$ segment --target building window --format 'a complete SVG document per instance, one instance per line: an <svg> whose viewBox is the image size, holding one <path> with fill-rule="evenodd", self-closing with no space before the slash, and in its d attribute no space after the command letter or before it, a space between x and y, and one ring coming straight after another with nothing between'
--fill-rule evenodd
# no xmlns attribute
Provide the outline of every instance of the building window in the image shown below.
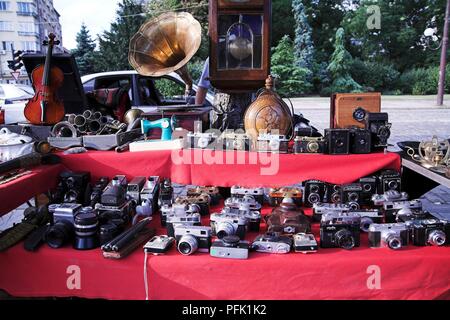
<svg viewBox="0 0 450 320"><path fill-rule="evenodd" d="M22 44L22 50L25 51L37 51L37 43L35 42L28 41L24 41L20 43Z"/></svg>
<svg viewBox="0 0 450 320"><path fill-rule="evenodd" d="M25 35L35 34L38 33L38 26L31 22L19 22L19 33L23 33Z"/></svg>
<svg viewBox="0 0 450 320"><path fill-rule="evenodd" d="M10 5L9 1L0 1L0 11L9 11Z"/></svg>
<svg viewBox="0 0 450 320"><path fill-rule="evenodd" d="M0 31L14 31L13 28L13 23L8 21L0 21Z"/></svg>
<svg viewBox="0 0 450 320"><path fill-rule="evenodd" d="M8 41L2 41L1 43L0 50L11 51L11 47L13 43L14 42Z"/></svg>
<svg viewBox="0 0 450 320"><path fill-rule="evenodd" d="M35 8L33 3L27 2L17 2L18 14L30 15L34 13L35 13Z"/></svg>

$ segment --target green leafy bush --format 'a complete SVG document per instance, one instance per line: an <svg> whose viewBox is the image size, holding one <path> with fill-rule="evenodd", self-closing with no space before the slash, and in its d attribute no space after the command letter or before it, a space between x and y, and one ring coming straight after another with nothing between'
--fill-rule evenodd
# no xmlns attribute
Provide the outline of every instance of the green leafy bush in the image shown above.
<svg viewBox="0 0 450 320"><path fill-rule="evenodd" d="M359 59L354 59L351 64L351 73L356 82L362 85L369 91L377 91L381 92L392 91L396 89L400 73L396 70L394 66L390 64L386 64L379 62L369 62L363 61Z"/></svg>

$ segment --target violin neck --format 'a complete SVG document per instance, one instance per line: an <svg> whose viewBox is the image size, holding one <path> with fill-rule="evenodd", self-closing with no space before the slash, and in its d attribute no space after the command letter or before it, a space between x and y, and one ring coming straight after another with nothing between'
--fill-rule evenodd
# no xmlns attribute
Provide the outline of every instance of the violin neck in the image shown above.
<svg viewBox="0 0 450 320"><path fill-rule="evenodd" d="M53 47L53 45L49 45L45 62L43 79L42 80L42 85L45 86L49 86L50 82L51 63Z"/></svg>

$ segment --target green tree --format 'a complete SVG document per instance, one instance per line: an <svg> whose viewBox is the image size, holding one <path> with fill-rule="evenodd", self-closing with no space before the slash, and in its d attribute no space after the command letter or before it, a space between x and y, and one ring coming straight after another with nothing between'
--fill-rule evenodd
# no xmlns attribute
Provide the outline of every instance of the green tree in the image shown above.
<svg viewBox="0 0 450 320"><path fill-rule="evenodd" d="M309 24L307 17L305 13L305 8L302 0L294 0L292 3L292 7L294 14L296 24L295 35L295 59L298 66L306 69L311 70L313 65L314 51L314 46L312 40L312 30Z"/></svg>
<svg viewBox="0 0 450 320"><path fill-rule="evenodd" d="M345 47L345 32L343 28L339 28L336 33L335 46L335 50L331 57L331 59L328 68L333 80L331 87L331 92L357 92L362 90L362 88L352 77L350 73L350 65L352 61L352 57Z"/></svg>
<svg viewBox="0 0 450 320"><path fill-rule="evenodd" d="M91 38L89 31L83 22L81 28L76 37L77 47L71 52L75 58L79 71L82 76L88 74L95 72L95 55L94 51L96 47L95 41Z"/></svg>
<svg viewBox="0 0 450 320"><path fill-rule="evenodd" d="M282 38L277 46L272 49L272 73L277 79L277 91L283 96L289 97L294 96L298 96L309 92L311 88L310 84L307 80L309 70L300 67L295 64L294 49L294 45L288 34Z"/></svg>
<svg viewBox="0 0 450 320"><path fill-rule="evenodd" d="M116 12L116 20L111 24L110 29L99 36L99 46L100 50L97 61L100 69L104 71L127 70L130 68L128 60L129 42L133 35L138 31L140 27L145 21L143 1L127 0L122 0Z"/></svg>
<svg viewBox="0 0 450 320"><path fill-rule="evenodd" d="M273 14L272 21L271 44L272 47L275 47L283 37L285 35L289 35L293 40L295 36L295 31L293 27L295 25L295 21L293 12L292 7L292 0L272 0L272 10Z"/></svg>

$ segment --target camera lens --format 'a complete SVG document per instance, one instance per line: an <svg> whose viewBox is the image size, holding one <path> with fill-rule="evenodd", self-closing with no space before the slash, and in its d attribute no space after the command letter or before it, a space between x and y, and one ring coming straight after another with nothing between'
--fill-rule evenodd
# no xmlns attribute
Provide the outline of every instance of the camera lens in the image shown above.
<svg viewBox="0 0 450 320"><path fill-rule="evenodd" d="M398 236L392 235L390 235L386 238L386 242L389 248L393 250L398 250L402 248L402 244L401 240Z"/></svg>
<svg viewBox="0 0 450 320"><path fill-rule="evenodd" d="M341 139L337 139L336 142L336 146L339 147L343 147L344 145L344 141Z"/></svg>
<svg viewBox="0 0 450 320"><path fill-rule="evenodd" d="M225 246L230 247L236 247L238 246L240 242L240 238L237 236L227 236L222 239Z"/></svg>
<svg viewBox="0 0 450 320"><path fill-rule="evenodd" d="M319 203L320 201L320 196L318 194L314 193L310 194L308 198L308 202L312 204Z"/></svg>
<svg viewBox="0 0 450 320"><path fill-rule="evenodd" d="M348 196L349 201L352 202L358 202L359 198L359 195L356 193L350 193Z"/></svg>
<svg viewBox="0 0 450 320"><path fill-rule="evenodd" d="M75 241L74 248L78 250L90 250L96 248L98 245L98 239L97 235L98 225L98 220L97 216L92 208L86 208L75 217L74 225L75 229Z"/></svg>
<svg viewBox="0 0 450 320"><path fill-rule="evenodd" d="M372 219L367 217L363 217L361 220L361 231L368 233L369 231L370 225L373 224L373 220Z"/></svg>
<svg viewBox="0 0 450 320"><path fill-rule="evenodd" d="M388 127L384 126L383 126L379 129L378 134L378 136L382 139L388 140L387 139L390 137L391 133L390 129Z"/></svg>
<svg viewBox="0 0 450 320"><path fill-rule="evenodd" d="M181 237L178 244L178 251L183 255L190 255L194 253L195 253L198 248L198 242L196 238L194 236L190 235L186 235Z"/></svg>
<svg viewBox="0 0 450 320"><path fill-rule="evenodd" d="M313 185L311 186L310 187L310 192L313 193L319 193L320 189L318 185Z"/></svg>
<svg viewBox="0 0 450 320"><path fill-rule="evenodd" d="M360 208L360 207L359 203L355 202L349 202L348 205L351 210L356 211L354 210L359 210Z"/></svg>
<svg viewBox="0 0 450 320"><path fill-rule="evenodd" d="M443 232L439 230L434 230L436 231L432 231L429 236L428 241L431 245L437 246L441 246L445 245L446 241L446 234Z"/></svg>
<svg viewBox="0 0 450 320"><path fill-rule="evenodd" d="M74 229L72 223L66 220L61 220L52 225L48 230L45 235L46 242L50 247L55 249L60 248L72 240L74 232Z"/></svg>
<svg viewBox="0 0 450 320"><path fill-rule="evenodd" d="M372 190L372 186L369 184L364 184L363 187L364 191L369 192L373 191Z"/></svg>
<svg viewBox="0 0 450 320"><path fill-rule="evenodd" d="M313 142L309 143L307 147L308 151L308 152L313 153L315 153L319 151L319 144L316 142Z"/></svg>
<svg viewBox="0 0 450 320"><path fill-rule="evenodd" d="M336 238L336 244L340 247L344 249L349 250L355 247L355 242L354 238L352 234L349 230L343 229L337 232L335 236Z"/></svg>
<svg viewBox="0 0 450 320"><path fill-rule="evenodd" d="M235 234L235 230L232 224L231 224L227 222L221 222L217 225L216 230L216 234L219 239L223 239L224 237L231 236Z"/></svg>
<svg viewBox="0 0 450 320"><path fill-rule="evenodd" d="M70 177L66 179L66 184L69 190L70 189L71 189L75 187L75 179L72 177Z"/></svg>
<svg viewBox="0 0 450 320"><path fill-rule="evenodd" d="M73 203L77 202L77 201L79 197L79 193L75 190L70 190L65 194L64 201L66 203Z"/></svg>
<svg viewBox="0 0 450 320"><path fill-rule="evenodd" d="M203 137L202 137L200 138L199 138L197 143L197 147L203 149L208 147L209 141L207 138Z"/></svg>
<svg viewBox="0 0 450 320"><path fill-rule="evenodd" d="M334 193L331 198L332 202L335 203L340 203L341 201L341 197L339 193Z"/></svg>
<svg viewBox="0 0 450 320"><path fill-rule="evenodd" d="M398 185L399 186L398 182L393 180L394 181L389 181L388 184L388 186L390 190L394 190L398 189Z"/></svg>
<svg viewBox="0 0 450 320"><path fill-rule="evenodd" d="M120 228L117 224L110 222L101 226L100 229L99 235L100 245L103 245L109 242L115 238L120 232Z"/></svg>

